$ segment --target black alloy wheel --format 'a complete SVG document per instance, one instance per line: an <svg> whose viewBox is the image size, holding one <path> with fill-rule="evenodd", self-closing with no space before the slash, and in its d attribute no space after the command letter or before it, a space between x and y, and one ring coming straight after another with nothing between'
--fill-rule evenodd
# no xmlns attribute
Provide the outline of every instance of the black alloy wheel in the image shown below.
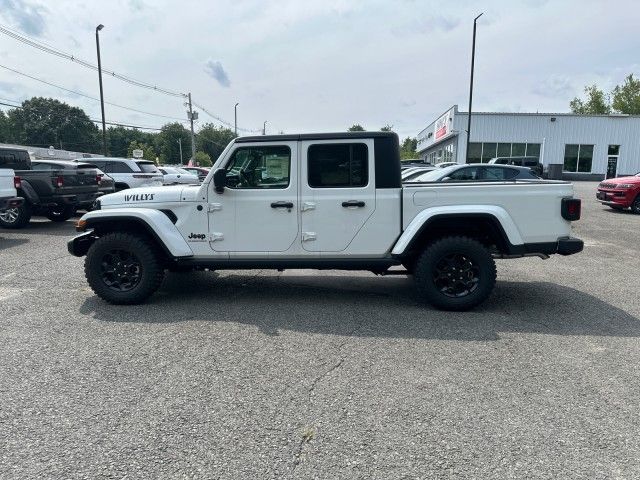
<svg viewBox="0 0 640 480"><path fill-rule="evenodd" d="M133 253L120 249L113 249L103 255L101 265L101 276L102 280L109 289L119 292L126 292L132 290L139 284L142 277L143 268L141 262Z"/></svg>
<svg viewBox="0 0 640 480"><path fill-rule="evenodd" d="M472 258L461 253L453 253L443 256L436 264L432 276L434 284L439 291L446 296L455 298L467 296L472 293L478 288L480 271L478 265L474 262Z"/></svg>

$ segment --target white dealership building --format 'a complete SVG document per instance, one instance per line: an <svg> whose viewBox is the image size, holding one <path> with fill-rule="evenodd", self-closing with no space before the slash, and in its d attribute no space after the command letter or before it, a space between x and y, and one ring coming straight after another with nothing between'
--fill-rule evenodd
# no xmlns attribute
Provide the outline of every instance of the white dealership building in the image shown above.
<svg viewBox="0 0 640 480"><path fill-rule="evenodd" d="M557 178L594 180L640 172L640 116L619 114L601 115L582 115L563 113L519 113L473 112L471 119L471 134L468 159L468 163L485 162L495 157L533 156L539 158L550 178ZM459 111L455 104L417 135L417 149L420 157L432 163L443 161L455 161L463 164L467 158L466 146L468 113Z"/></svg>

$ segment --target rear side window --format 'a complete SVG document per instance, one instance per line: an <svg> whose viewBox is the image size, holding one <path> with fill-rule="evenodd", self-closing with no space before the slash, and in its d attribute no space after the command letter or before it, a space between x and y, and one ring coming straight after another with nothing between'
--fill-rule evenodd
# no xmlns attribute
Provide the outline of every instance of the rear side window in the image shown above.
<svg viewBox="0 0 640 480"><path fill-rule="evenodd" d="M347 144L323 144L311 145L308 149L308 183L310 187L318 188L355 187L365 187L368 183L368 149L366 144L360 143Z"/></svg>
<svg viewBox="0 0 640 480"><path fill-rule="evenodd" d="M32 170L47 171L53 170L59 167L49 164L39 163L32 163Z"/></svg>
<svg viewBox="0 0 640 480"><path fill-rule="evenodd" d="M0 167L5 168L16 170L29 170L31 167L31 161L29 155L27 151L3 149L0 149Z"/></svg>
<svg viewBox="0 0 640 480"><path fill-rule="evenodd" d="M107 165L107 170L104 171L107 173L132 173L133 171L129 165L123 162L109 162Z"/></svg>
<svg viewBox="0 0 640 480"><path fill-rule="evenodd" d="M159 173L157 168L154 163L144 162L136 162L136 163L143 173Z"/></svg>
<svg viewBox="0 0 640 480"><path fill-rule="evenodd" d="M538 161L534 159L526 159L528 160L524 160L524 166L530 167L534 167L538 165Z"/></svg>
<svg viewBox="0 0 640 480"><path fill-rule="evenodd" d="M496 168L488 167L484 169L484 180L491 181L498 181L507 180L515 178L518 174L518 170L510 168Z"/></svg>

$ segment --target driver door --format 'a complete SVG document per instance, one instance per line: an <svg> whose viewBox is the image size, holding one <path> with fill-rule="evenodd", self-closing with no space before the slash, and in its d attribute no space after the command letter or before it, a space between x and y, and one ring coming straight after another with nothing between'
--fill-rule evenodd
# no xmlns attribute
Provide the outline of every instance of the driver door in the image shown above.
<svg viewBox="0 0 640 480"><path fill-rule="evenodd" d="M229 159L223 167L227 172L227 186L222 194L217 194L211 181L209 196L209 244L214 251L241 254L285 252L293 245L298 235L297 161L298 155L297 142L291 142L240 144L230 153Z"/></svg>

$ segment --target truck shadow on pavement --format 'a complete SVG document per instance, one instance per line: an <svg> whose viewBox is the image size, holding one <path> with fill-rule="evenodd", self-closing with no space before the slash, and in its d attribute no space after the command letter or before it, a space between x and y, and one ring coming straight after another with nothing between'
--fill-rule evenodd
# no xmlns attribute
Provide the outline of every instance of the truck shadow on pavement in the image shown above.
<svg viewBox="0 0 640 480"><path fill-rule="evenodd" d="M53 222L45 218L34 217L29 224L22 228L18 229L8 229L0 228L0 234L6 238L7 234L30 235L65 236L70 239L77 234L74 227L74 223L71 219L64 222Z"/></svg>
<svg viewBox="0 0 640 480"><path fill-rule="evenodd" d="M0 229L0 251L21 245L30 241L28 239L14 238L8 238L4 235L4 231Z"/></svg>
<svg viewBox="0 0 640 480"><path fill-rule="evenodd" d="M640 319L589 294L568 287L546 282L498 282L492 296L481 306L471 312L442 312L422 303L413 292L412 279L404 277L379 278L362 276L355 277L315 274L310 276L242 275L207 273L191 274L168 274L161 289L144 305L121 307L109 306L95 295L87 298L79 311L105 322L172 323L188 321L201 322L229 322L254 326L267 335L277 335L282 331L295 331L316 334L371 337L417 338L451 340L497 340L501 333L534 333L556 335L576 335L634 337L640 336Z"/></svg>

